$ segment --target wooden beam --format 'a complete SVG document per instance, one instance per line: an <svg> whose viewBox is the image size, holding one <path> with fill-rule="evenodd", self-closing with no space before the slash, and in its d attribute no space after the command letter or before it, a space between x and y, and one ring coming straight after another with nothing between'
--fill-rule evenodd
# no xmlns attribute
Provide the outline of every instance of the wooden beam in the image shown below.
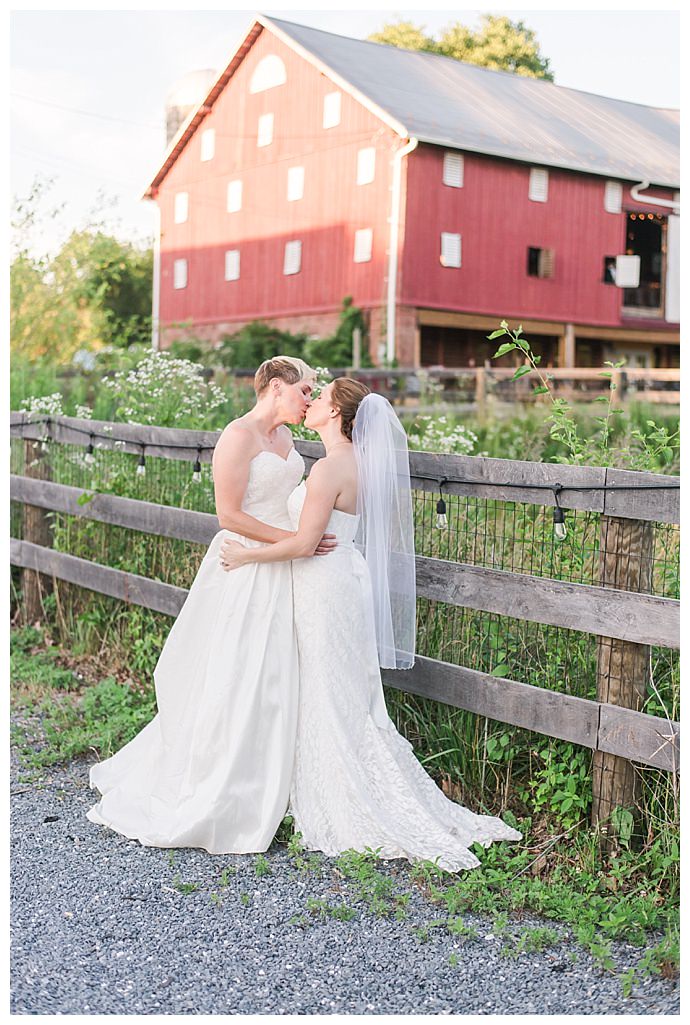
<svg viewBox="0 0 690 1025"><path fill-rule="evenodd" d="M413 669L404 671L382 670L385 684L400 690L440 701L504 723L593 748L597 748L601 705L596 702L505 679L418 655ZM189 592L184 589L91 562L71 555L12 538L10 542L10 561L12 565L27 567L116 598L173 616L178 614ZM641 713L609 706L606 711L603 743L619 748L626 743L624 757L675 772L678 764L679 725ZM672 731L674 737L667 743L662 741Z"/></svg>
<svg viewBox="0 0 690 1025"><path fill-rule="evenodd" d="M468 479L470 484L447 483L444 489L447 494L470 495L476 497L549 506L554 504L553 492L529 485L558 483L585 487L584 491L563 491L559 500L563 508L600 512L604 511L604 492L597 489L605 483L606 468L553 464L503 459L410 451L410 469L413 488L433 492L442 478ZM89 421L60 417L53 421L51 430L58 441L86 446L90 440L84 425L108 427L115 436L125 439L125 450L139 454L143 442L149 455L176 459L195 460L198 444L215 444L219 433ZM634 511L629 513L624 501L614 515L665 522L677 522L678 492L649 490L635 493ZM12 412L11 417L11 434L22 437L43 437L44 425L27 421L28 414ZM298 440L295 445L309 466L324 453L322 443ZM659 479L666 483L680 482L678 477L641 474L640 480ZM115 440L107 438L100 443L113 449ZM488 485L488 481L515 486L502 488ZM201 456L206 461L210 461L212 453L208 451ZM179 449L170 446L184 443L187 448ZM79 432L75 433L75 425L79 425Z"/></svg>
<svg viewBox="0 0 690 1025"><path fill-rule="evenodd" d="M177 616L188 594L185 589L112 568L24 541L10 539L10 561L12 565L29 568L88 589L172 616Z"/></svg>
<svg viewBox="0 0 690 1025"><path fill-rule="evenodd" d="M621 590L563 581L423 557L416 557L416 576L418 596L460 607L470 608L518 619L640 643L675 648L680 648L680 604L677 600Z"/></svg>
<svg viewBox="0 0 690 1025"><path fill-rule="evenodd" d="M10 475L10 499L19 501L76 516L150 533L207 545L220 528L216 515L161 505L115 495L94 492L62 484L35 481L16 475Z"/></svg>
<svg viewBox="0 0 690 1025"><path fill-rule="evenodd" d="M680 772L680 743L679 724L670 720L602 702L598 738L598 750L611 754L676 773Z"/></svg>
<svg viewBox="0 0 690 1025"><path fill-rule="evenodd" d="M561 581L418 556L416 560L417 592L419 596L457 606L471 608L530 621L644 643L674 648L679 647L679 602L673 599ZM108 494L92 493L90 501L82 502L91 493L75 487L10 475L10 498L39 507L144 532L207 545L220 528L215 515L155 504Z"/></svg>
<svg viewBox="0 0 690 1025"><path fill-rule="evenodd" d="M587 490L570 491L564 490L558 500L563 508L602 512L604 504L603 491L598 489L605 483L605 468L529 462L525 461L411 451L409 456L412 488L420 490L438 491L438 481L444 478L451 478L443 488L443 493L512 502L520 502L553 507L555 503L554 492L549 488L557 483L573 485ZM467 480L471 483L456 483L454 479ZM529 487L536 484L543 487Z"/></svg>
<svg viewBox="0 0 690 1025"><path fill-rule="evenodd" d="M680 488L676 486L663 490L647 489L649 484L678 485L679 481L678 477L644 471L635 471L613 468L607 468L606 484L622 489L606 491L604 511L607 516L675 524L680 523ZM644 486L639 490L635 490L635 486Z"/></svg>
<svg viewBox="0 0 690 1025"><path fill-rule="evenodd" d="M417 308L417 321L420 326L435 326L459 328L474 330L485 330L488 334L497 329L501 319L505 319L514 327L521 323L524 334L562 335L564 328L564 321L549 322L510 316L496 316L423 308Z"/></svg>
<svg viewBox="0 0 690 1025"><path fill-rule="evenodd" d="M631 710L559 693L511 680L496 678L484 673L417 655L411 670L381 670L384 684L404 692L435 700L507 724L578 744L594 750L615 748L625 758L668 771L677 772L679 763L679 724Z"/></svg>
<svg viewBox="0 0 690 1025"><path fill-rule="evenodd" d="M418 655L411 670L382 670L383 682L403 691L439 701L501 722L572 742L591 748L595 747L599 712L596 702L560 693L511 680L493 677L488 674Z"/></svg>

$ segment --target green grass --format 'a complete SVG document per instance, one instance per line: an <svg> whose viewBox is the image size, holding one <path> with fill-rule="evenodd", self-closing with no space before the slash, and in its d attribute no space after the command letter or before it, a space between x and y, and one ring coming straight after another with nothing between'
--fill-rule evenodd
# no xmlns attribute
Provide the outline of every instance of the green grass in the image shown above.
<svg viewBox="0 0 690 1025"><path fill-rule="evenodd" d="M118 682L110 675L88 686L78 673L62 664L67 655L58 648L36 644L44 637L33 627L26 627L11 633L11 688L12 706L20 720L12 726L11 734L25 768L37 771L93 752L102 760L108 757L130 740L152 719L155 712L155 696L149 691Z"/></svg>

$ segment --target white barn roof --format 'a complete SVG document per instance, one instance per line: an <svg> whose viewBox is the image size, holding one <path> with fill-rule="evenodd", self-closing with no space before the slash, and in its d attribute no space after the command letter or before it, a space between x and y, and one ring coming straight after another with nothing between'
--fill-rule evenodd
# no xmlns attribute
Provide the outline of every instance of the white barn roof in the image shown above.
<svg viewBox="0 0 690 1025"><path fill-rule="evenodd" d="M638 182L644 180L660 186L679 188L679 110L652 107L605 97L506 72L484 68L434 54L408 51L385 45L349 38L261 15L260 23L301 47L422 142L510 159Z"/></svg>

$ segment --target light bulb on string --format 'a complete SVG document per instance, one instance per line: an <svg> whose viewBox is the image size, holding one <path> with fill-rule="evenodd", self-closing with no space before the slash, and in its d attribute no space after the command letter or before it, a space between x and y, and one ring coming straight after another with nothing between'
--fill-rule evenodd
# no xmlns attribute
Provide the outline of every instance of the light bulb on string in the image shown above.
<svg viewBox="0 0 690 1025"><path fill-rule="evenodd" d="M559 503L558 495L562 489L562 485L556 484L554 488L555 504L553 510L553 524L554 536L557 541L564 541L567 535L567 530L565 522L565 514Z"/></svg>
<svg viewBox="0 0 690 1025"><path fill-rule="evenodd" d="M199 449L197 452L197 457L194 464L193 468L192 481L196 483L201 483L201 471L200 454L201 450Z"/></svg>
<svg viewBox="0 0 690 1025"><path fill-rule="evenodd" d="M141 476L145 476L146 472L146 464L144 452L146 447L142 445L142 451L138 463L136 471L137 475Z"/></svg>
<svg viewBox="0 0 690 1025"><path fill-rule="evenodd" d="M436 527L439 529L447 529L448 524L446 504L443 498L442 491L443 483L444 485L448 479L444 478L439 482L439 498L436 505L436 510L437 514L436 521Z"/></svg>
<svg viewBox="0 0 690 1025"><path fill-rule="evenodd" d="M84 460L89 466L95 463L93 436L91 434L84 458Z"/></svg>
<svg viewBox="0 0 690 1025"><path fill-rule="evenodd" d="M47 452L49 447L47 443L50 436L50 426L51 422L50 418L47 418L44 423L44 430L43 435L40 441L40 451L43 453Z"/></svg>

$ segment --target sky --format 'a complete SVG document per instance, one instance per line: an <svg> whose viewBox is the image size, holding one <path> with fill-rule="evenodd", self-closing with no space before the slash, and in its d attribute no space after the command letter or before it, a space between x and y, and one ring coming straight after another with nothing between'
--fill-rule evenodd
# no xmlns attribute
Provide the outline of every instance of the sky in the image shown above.
<svg viewBox="0 0 690 1025"><path fill-rule="evenodd" d="M224 68L258 10L213 9L209 2L201 12L175 8L171 2L158 11L151 2L145 10L66 10L14 8L11 15L10 118L11 133L10 184L13 197L26 198L37 179L44 182L43 216L30 244L36 255L54 252L71 230L97 218L118 236L143 244L152 238L154 226L152 203L140 199L165 153L164 109L168 92L190 70ZM556 84L648 105L677 108L680 104L680 35L678 10L576 10L571 3L568 10L524 10L518 7L417 10L380 6L371 11L329 11L271 7L261 13L362 39L389 21L410 20L435 35L453 20L477 28L482 10L520 20L535 32L543 55L549 57Z"/></svg>

